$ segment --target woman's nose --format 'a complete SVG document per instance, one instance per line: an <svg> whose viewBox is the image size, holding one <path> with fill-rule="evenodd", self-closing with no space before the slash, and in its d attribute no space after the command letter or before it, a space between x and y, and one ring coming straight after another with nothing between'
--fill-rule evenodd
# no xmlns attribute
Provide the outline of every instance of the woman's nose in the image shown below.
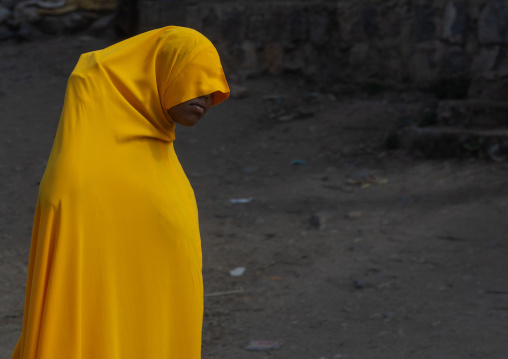
<svg viewBox="0 0 508 359"><path fill-rule="evenodd" d="M207 102L208 104L208 102L212 102L213 100L213 94L209 94L201 97Z"/></svg>

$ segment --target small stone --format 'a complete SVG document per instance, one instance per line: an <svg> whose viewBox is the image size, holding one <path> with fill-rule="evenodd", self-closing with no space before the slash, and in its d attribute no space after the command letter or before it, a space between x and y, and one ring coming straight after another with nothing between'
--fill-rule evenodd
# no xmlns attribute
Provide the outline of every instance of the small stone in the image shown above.
<svg viewBox="0 0 508 359"><path fill-rule="evenodd" d="M308 164L309 163L305 160L299 159L295 159L291 161L291 165L294 166L307 166Z"/></svg>
<svg viewBox="0 0 508 359"><path fill-rule="evenodd" d="M328 223L336 217L337 213L336 211L322 211L324 212L319 212L311 216L309 220L310 224L314 227L321 229L325 228L326 224Z"/></svg>
<svg viewBox="0 0 508 359"><path fill-rule="evenodd" d="M278 121L281 122L285 122L290 121L296 118L297 114L296 113L292 113L290 114L284 115L278 118Z"/></svg>
<svg viewBox="0 0 508 359"><path fill-rule="evenodd" d="M238 267L230 271L230 275L233 276L242 276L246 269L245 267Z"/></svg>
<svg viewBox="0 0 508 359"><path fill-rule="evenodd" d="M351 211L346 214L346 218L349 219L357 219L363 216L363 212L361 211Z"/></svg>
<svg viewBox="0 0 508 359"><path fill-rule="evenodd" d="M238 85L232 84L229 85L230 89L230 97L234 99L240 99L248 97L249 95L247 88Z"/></svg>
<svg viewBox="0 0 508 359"><path fill-rule="evenodd" d="M243 172L249 174L251 174L256 172L260 169L259 168L258 166L247 166L243 168Z"/></svg>
<svg viewBox="0 0 508 359"><path fill-rule="evenodd" d="M390 319L394 317L395 315L395 313L393 312L385 312L387 313L383 313L383 318L386 319Z"/></svg>
<svg viewBox="0 0 508 359"><path fill-rule="evenodd" d="M366 280L362 279L357 279L359 280L355 280L354 284L356 289L362 289L366 288L369 284Z"/></svg>
<svg viewBox="0 0 508 359"><path fill-rule="evenodd" d="M496 143L488 147L487 152L487 153L492 160L496 162L501 162L505 160L506 156L506 147L504 150L505 150L503 154L503 150L502 148L500 144Z"/></svg>
<svg viewBox="0 0 508 359"><path fill-rule="evenodd" d="M487 4L481 13L478 20L478 39L482 45L505 43L508 43L508 2L500 0L495 0Z"/></svg>

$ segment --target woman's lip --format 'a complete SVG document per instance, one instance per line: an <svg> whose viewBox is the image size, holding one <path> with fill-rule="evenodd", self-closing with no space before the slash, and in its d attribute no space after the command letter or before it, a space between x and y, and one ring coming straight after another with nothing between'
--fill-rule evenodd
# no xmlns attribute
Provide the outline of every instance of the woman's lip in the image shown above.
<svg viewBox="0 0 508 359"><path fill-rule="evenodd" d="M204 114L206 110L206 105L204 105L200 103L191 103L190 106L197 112L201 114Z"/></svg>

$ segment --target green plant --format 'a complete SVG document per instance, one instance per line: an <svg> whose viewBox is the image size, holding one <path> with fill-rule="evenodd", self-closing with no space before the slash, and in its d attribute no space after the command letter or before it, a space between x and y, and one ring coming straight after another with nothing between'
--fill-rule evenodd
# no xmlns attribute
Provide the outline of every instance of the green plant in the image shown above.
<svg viewBox="0 0 508 359"><path fill-rule="evenodd" d="M485 154L484 151L484 144L485 140L483 137L479 137L465 143L463 146L465 150L469 152L470 155L476 157L483 158Z"/></svg>

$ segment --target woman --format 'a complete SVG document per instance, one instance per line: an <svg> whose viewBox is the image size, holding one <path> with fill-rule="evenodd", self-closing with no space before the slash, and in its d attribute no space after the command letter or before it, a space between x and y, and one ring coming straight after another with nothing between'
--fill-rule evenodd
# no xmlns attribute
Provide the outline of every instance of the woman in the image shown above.
<svg viewBox="0 0 508 359"><path fill-rule="evenodd" d="M102 50L82 55L68 81L64 107L50 158L40 188L34 223L28 273L22 333L11 359L200 359L203 305L202 262L197 210L193 191L179 163L173 148L175 122L188 126L196 124L210 107L228 99L229 90L216 49L206 38L194 30L178 27L167 27L139 35Z"/></svg>

